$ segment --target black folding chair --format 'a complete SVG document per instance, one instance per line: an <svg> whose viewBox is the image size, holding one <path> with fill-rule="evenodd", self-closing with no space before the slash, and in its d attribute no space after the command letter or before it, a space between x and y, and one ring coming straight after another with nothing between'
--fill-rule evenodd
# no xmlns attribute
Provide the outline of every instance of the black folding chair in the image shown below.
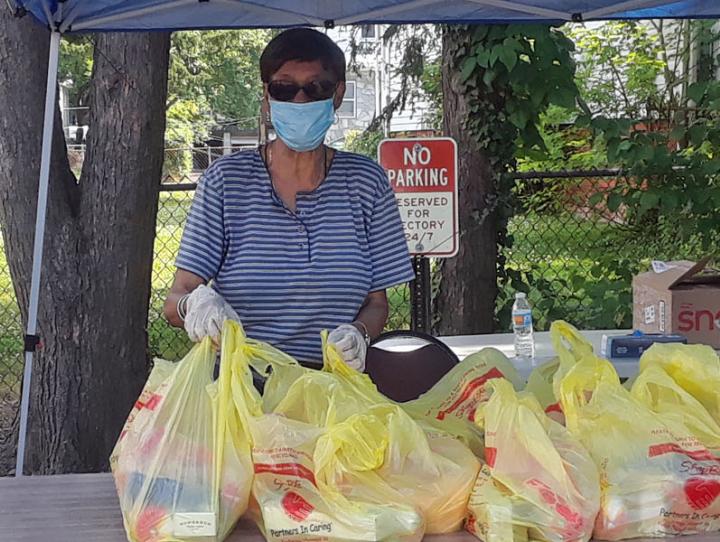
<svg viewBox="0 0 720 542"><path fill-rule="evenodd" d="M399 330L383 333L371 343L366 356L366 372L382 394L398 402L405 402L415 399L428 390L458 363L459 359L449 347L433 336L420 332ZM383 349L382 343L392 339L421 340L424 344L409 351L395 351Z"/></svg>

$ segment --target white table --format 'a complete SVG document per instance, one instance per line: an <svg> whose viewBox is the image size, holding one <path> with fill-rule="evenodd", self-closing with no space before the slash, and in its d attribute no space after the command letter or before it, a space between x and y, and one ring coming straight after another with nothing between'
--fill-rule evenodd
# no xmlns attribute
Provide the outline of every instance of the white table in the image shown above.
<svg viewBox="0 0 720 542"><path fill-rule="evenodd" d="M556 354L551 344L549 332L535 332L535 355L533 359L526 360L515 358L512 333L497 334L465 335L438 337L442 342L448 345L461 360L471 354L489 346L498 349L512 361L522 378L526 379L534 368L552 359ZM639 358L612 358L612 362L621 378L630 378L637 373ZM593 330L581 332L583 336L592 344L596 354L600 354L602 338L604 334L611 335L618 335L629 334L632 330ZM391 339L382 343L381 348L391 350L410 350L422 345L424 342L413 339Z"/></svg>

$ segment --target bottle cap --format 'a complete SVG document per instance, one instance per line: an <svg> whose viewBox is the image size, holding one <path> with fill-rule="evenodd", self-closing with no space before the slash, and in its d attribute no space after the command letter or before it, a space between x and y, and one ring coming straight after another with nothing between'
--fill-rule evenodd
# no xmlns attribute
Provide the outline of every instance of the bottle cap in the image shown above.
<svg viewBox="0 0 720 542"><path fill-rule="evenodd" d="M515 294L515 298L517 299L521 299L526 298L526 294L523 292L518 292Z"/></svg>

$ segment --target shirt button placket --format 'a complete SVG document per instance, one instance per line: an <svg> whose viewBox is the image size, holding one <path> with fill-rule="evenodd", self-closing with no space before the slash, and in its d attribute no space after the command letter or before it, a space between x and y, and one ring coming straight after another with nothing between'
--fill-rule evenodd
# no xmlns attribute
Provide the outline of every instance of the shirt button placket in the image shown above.
<svg viewBox="0 0 720 542"><path fill-rule="evenodd" d="M297 230L300 237L300 241L298 245L301 250L307 250L306 256L308 261L310 260L309 239L307 229L300 217L304 215L303 211L299 209L297 213L298 219L298 226Z"/></svg>

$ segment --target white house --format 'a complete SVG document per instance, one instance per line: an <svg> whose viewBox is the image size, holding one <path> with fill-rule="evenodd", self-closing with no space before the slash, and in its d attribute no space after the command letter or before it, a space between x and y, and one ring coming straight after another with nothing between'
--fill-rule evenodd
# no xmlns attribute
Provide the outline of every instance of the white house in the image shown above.
<svg viewBox="0 0 720 542"><path fill-rule="evenodd" d="M70 102L70 90L73 84L70 80L59 82L58 89L58 98L61 115L63 129L66 139L68 145L83 145L87 136L88 126L83 124L79 120L88 109L86 106L74 106Z"/></svg>
<svg viewBox="0 0 720 542"><path fill-rule="evenodd" d="M348 131L361 131L366 129L375 116L380 114L397 92L399 83L397 76L393 72L394 60L392 50L383 42L382 37L385 27L381 25L363 25L355 34L361 48L357 56L357 72L348 68L346 85L347 89L344 101L338 112L338 120L328 133L327 143L341 147ZM394 115L389 126L385 127L387 132L410 132L430 129L427 119L428 103L414 103L414 111L407 110ZM353 29L349 27L340 27L326 31L328 35L342 48L349 61L351 55Z"/></svg>

